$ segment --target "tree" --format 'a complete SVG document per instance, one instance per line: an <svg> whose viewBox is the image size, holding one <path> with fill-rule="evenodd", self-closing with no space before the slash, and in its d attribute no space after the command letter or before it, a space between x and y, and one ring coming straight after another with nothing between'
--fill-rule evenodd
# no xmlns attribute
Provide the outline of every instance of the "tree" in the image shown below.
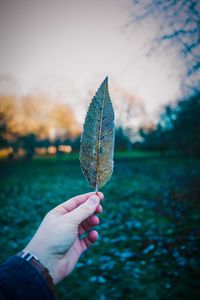
<svg viewBox="0 0 200 300"><path fill-rule="evenodd" d="M116 149L120 151L124 151L129 150L132 145L132 144L129 138L125 133L122 127L117 127L115 131L115 144Z"/></svg>
<svg viewBox="0 0 200 300"><path fill-rule="evenodd" d="M148 0L142 1L132 0L134 4L134 11L133 22L142 22L149 18L159 21L160 25L160 30L156 39L157 45L161 42L168 41L172 44L178 48L186 63L187 69L186 77L190 76L190 81L192 81L192 87L195 87L199 85L200 79L197 73L200 68L200 2L197 0L181 0L177 1L173 0L164 1L160 0Z"/></svg>
<svg viewBox="0 0 200 300"><path fill-rule="evenodd" d="M54 128L56 137L62 139L60 140L68 139L72 139L76 137L80 132L80 128L78 123L75 118L74 112L73 111L67 104L61 103L57 103L57 104L53 106L53 108L49 114L50 123L53 128Z"/></svg>
<svg viewBox="0 0 200 300"><path fill-rule="evenodd" d="M192 156L200 156L200 92L186 99L181 100L177 105L175 112L176 116L173 121L172 135L172 139L175 147L183 152Z"/></svg>
<svg viewBox="0 0 200 300"><path fill-rule="evenodd" d="M0 94L0 147L12 146L15 155L21 147L25 150L27 158L31 158L35 152L35 148L38 144L39 140L44 141L53 138L53 140L59 140L59 144L57 146L66 139L73 139L80 134L80 128L73 111L68 104L60 103L55 103L49 96L42 94L28 94L22 97L16 97L15 95L7 94ZM53 136L50 134L53 132Z"/></svg>
<svg viewBox="0 0 200 300"><path fill-rule="evenodd" d="M113 102L115 110L116 122L116 127L120 130L116 131L120 138L124 135L123 139L127 139L126 140L127 150L130 150L132 143L137 140L138 136L137 131L138 133L138 128L145 124L146 117L146 113L144 107L143 102L141 98L135 95L128 92L120 87L116 86L113 92L114 96L113 97Z"/></svg>
<svg viewBox="0 0 200 300"><path fill-rule="evenodd" d="M21 148L22 147L25 151L25 153L24 158L28 160L32 159L35 153L35 149L37 141L36 138L36 136L32 133L33 134L29 134L22 136L19 137L18 142Z"/></svg>
<svg viewBox="0 0 200 300"><path fill-rule="evenodd" d="M18 135L17 136L16 123L16 117L18 108L17 105L17 100L15 96L13 95L0 95L0 136L1 146L9 145L8 144L8 142L16 139Z"/></svg>
<svg viewBox="0 0 200 300"><path fill-rule="evenodd" d="M5 116L5 115L0 112L0 147L5 147L7 146L7 142L5 138L5 134L7 131L8 130L7 127Z"/></svg>
<svg viewBox="0 0 200 300"><path fill-rule="evenodd" d="M186 155L195 156L200 156L200 117L200 92L199 92L177 102L175 106L170 105L166 106L164 111L161 115L160 119L156 127L149 131L141 130L140 134L143 140L143 147L149 150L158 150L164 152L170 150L174 150L182 153Z"/></svg>

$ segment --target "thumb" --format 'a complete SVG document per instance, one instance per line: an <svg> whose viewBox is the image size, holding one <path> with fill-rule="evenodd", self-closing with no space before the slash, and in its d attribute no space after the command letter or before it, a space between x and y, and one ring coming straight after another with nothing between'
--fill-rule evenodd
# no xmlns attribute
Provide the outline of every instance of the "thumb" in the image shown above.
<svg viewBox="0 0 200 300"><path fill-rule="evenodd" d="M73 223L75 223L79 224L89 217L89 216L93 215L96 210L98 205L99 205L100 200L98 196L96 195L92 195L87 201L80 205L75 209L66 215L69 219L70 218Z"/></svg>

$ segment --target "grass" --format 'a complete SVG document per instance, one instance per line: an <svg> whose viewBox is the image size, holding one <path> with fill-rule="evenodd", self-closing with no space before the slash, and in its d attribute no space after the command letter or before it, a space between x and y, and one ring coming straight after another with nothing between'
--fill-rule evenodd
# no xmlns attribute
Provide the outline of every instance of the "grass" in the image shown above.
<svg viewBox="0 0 200 300"><path fill-rule="evenodd" d="M115 154L115 159L128 159L137 158L156 157L160 157L160 152L156 151L147 151L136 150L132 151L128 151L130 152L125 151L117 152ZM60 160L65 161L75 161L79 159L79 153L75 152L73 152L68 154L57 156L53 156L48 154L41 156L35 156L35 160L40 161L45 161L43 160L50 161L56 161Z"/></svg>
<svg viewBox="0 0 200 300"><path fill-rule="evenodd" d="M105 195L104 210L99 227L100 236L96 245L83 255L75 271L58 286L59 299L101 299L174 300L199 299L199 275L200 259L199 255L200 183L200 161L174 158L161 159L158 155L140 155L135 153L116 155L114 173L111 180L103 190ZM0 232L1 236L0 245L0 258L1 262L24 247L31 237L45 214L56 205L74 195L87 192L89 188L81 172L77 156L69 156L62 159L36 159L30 162L14 162L0 161L1 173L0 192Z"/></svg>

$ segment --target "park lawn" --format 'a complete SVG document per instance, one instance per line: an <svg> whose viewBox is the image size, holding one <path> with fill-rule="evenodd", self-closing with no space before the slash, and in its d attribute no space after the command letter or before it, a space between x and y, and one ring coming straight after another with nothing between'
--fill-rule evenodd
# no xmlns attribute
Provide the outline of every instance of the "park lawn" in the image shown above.
<svg viewBox="0 0 200 300"><path fill-rule="evenodd" d="M105 200L103 204L104 210L99 227L100 236L98 242L82 256L74 272L58 286L59 299L86 299L90 298L96 300L102 299L173 300L200 299L199 282L200 253L199 249L200 189L200 161L187 159L134 156L121 155L116 158L113 176L108 184L103 189ZM1 172L0 193L0 232L1 236L0 245L0 261L22 249L30 239L45 214L56 205L74 195L91 191L81 172L77 156L72 159L35 159L29 162L18 161L14 162L0 161Z"/></svg>

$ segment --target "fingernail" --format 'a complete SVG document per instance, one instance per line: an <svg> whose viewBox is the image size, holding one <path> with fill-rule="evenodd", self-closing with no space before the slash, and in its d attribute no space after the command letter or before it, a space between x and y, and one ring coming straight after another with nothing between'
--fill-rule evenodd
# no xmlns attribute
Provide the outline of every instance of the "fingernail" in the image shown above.
<svg viewBox="0 0 200 300"><path fill-rule="evenodd" d="M96 205L98 202L99 204L99 197L95 195L94 195L88 199L89 204Z"/></svg>

